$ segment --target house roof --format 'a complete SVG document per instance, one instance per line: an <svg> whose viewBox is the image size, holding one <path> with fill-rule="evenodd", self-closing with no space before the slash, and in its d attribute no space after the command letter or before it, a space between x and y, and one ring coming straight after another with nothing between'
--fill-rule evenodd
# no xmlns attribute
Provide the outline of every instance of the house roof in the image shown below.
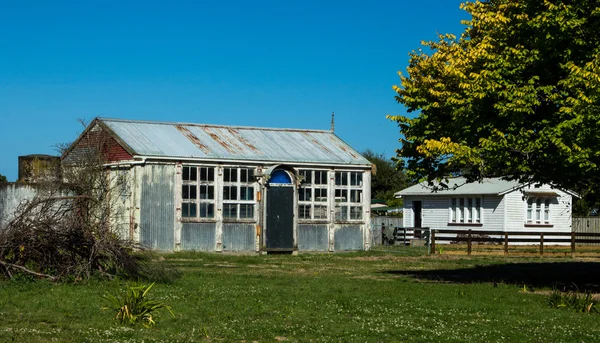
<svg viewBox="0 0 600 343"><path fill-rule="evenodd" d="M522 184L515 180L509 181L498 178L486 178L479 182L467 183L466 179L462 177L450 178L447 183L448 189L441 189L435 192L432 191L432 187L428 186L426 181L394 193L396 197L415 195L497 195L503 195L526 186L526 184ZM538 196L542 195L551 196L556 196L557 192L534 189L530 189L525 192ZM576 193L569 191L564 191L572 195L579 197ZM439 186L439 181L434 183Z"/></svg>
<svg viewBox="0 0 600 343"><path fill-rule="evenodd" d="M141 121L101 118L94 120L112 136L133 156L160 158L173 158L207 160L228 160L284 163L288 162L344 165L371 166L370 162L363 157L331 131L230 126L226 126L186 123Z"/></svg>

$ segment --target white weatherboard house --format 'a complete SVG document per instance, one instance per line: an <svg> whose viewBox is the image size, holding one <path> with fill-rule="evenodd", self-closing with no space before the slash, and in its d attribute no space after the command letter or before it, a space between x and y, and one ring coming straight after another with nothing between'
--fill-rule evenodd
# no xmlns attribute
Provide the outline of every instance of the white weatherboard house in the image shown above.
<svg viewBox="0 0 600 343"><path fill-rule="evenodd" d="M575 193L554 188L549 185L520 184L516 181L508 181L497 178L487 178L481 182L467 183L463 177L449 179L448 188L435 192L423 182L395 193L396 197L404 199L404 227L424 227L434 229L467 229L511 232L518 231L542 231L571 232L573 195L577 197Z"/></svg>
<svg viewBox="0 0 600 343"><path fill-rule="evenodd" d="M118 173L129 180L129 186L122 199L123 223L116 230L124 237L158 250L249 251L322 251L365 250L369 248L371 163L330 131L265 128L124 120L96 118L62 157L63 166L76 161L78 154L90 150L90 142L102 141L108 173Z"/></svg>

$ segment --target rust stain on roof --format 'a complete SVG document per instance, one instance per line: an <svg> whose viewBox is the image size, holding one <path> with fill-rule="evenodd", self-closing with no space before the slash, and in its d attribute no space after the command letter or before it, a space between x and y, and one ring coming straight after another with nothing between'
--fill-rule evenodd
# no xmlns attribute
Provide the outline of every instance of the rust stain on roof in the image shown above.
<svg viewBox="0 0 600 343"><path fill-rule="evenodd" d="M239 131L235 129L230 128L227 130L241 142L245 145L250 149L255 152L259 152L259 149L242 136Z"/></svg>
<svg viewBox="0 0 600 343"><path fill-rule="evenodd" d="M182 125L176 125L177 130L179 131L195 145L202 151L206 154L210 154L210 149L200 141L198 137L196 136L184 126Z"/></svg>
<svg viewBox="0 0 600 343"><path fill-rule="evenodd" d="M211 131L208 127L203 127L202 129L209 134L212 139L225 148L228 152L233 153L235 152L234 148L215 133Z"/></svg>
<svg viewBox="0 0 600 343"><path fill-rule="evenodd" d="M302 132L303 135L307 137L306 138L318 146L326 152L328 153L332 153L331 152L327 147L322 144L317 140L312 137L306 132Z"/></svg>

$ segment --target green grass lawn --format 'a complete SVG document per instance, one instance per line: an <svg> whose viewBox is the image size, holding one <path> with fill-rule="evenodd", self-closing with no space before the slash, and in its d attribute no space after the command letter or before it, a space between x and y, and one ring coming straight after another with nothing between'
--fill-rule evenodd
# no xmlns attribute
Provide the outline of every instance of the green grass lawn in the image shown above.
<svg viewBox="0 0 600 343"><path fill-rule="evenodd" d="M385 252L366 252L341 254L317 254L249 256L220 254L180 253L163 255L164 259L156 262L182 271L181 277L169 283L156 283L150 294L174 308L175 319L164 311L153 328L122 326L113 324L110 312L101 311L104 301L101 297L106 291L113 292L124 288L128 281L92 281L81 284L53 284L46 282L0 281L0 342L279 342L557 342L600 342L600 316L549 308L547 292L553 287L577 286L599 292L599 262L567 259L513 258L477 256L425 256L422 249L403 248Z"/></svg>

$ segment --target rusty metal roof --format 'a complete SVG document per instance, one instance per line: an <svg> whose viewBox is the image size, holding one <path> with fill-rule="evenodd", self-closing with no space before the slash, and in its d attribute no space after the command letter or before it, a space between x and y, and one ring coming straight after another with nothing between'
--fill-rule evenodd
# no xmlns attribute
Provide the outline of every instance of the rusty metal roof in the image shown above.
<svg viewBox="0 0 600 343"><path fill-rule="evenodd" d="M282 162L369 166L372 164L338 137L332 131L225 126L184 123L156 122L98 118L98 121L131 150L134 155L154 157L211 160L229 160L284 163Z"/></svg>

